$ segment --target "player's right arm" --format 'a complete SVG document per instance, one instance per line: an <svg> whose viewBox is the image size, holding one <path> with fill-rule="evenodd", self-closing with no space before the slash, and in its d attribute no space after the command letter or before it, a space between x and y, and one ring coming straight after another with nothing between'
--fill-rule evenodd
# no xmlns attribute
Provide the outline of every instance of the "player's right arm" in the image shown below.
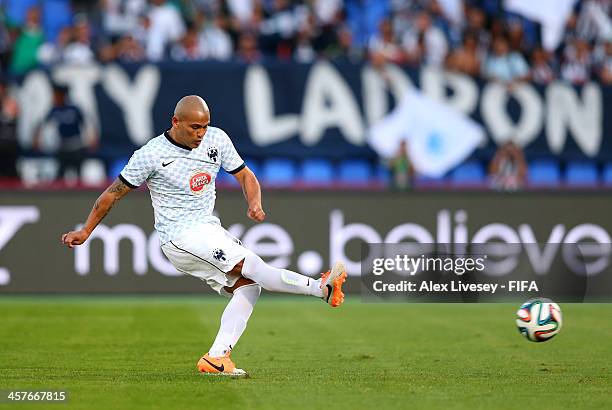
<svg viewBox="0 0 612 410"><path fill-rule="evenodd" d="M115 203L133 189L124 183L120 178L117 178L98 198L95 202L93 207L85 223L81 229L76 231L71 231L62 235L61 242L71 248L77 245L81 245L87 240L95 228L108 213Z"/></svg>

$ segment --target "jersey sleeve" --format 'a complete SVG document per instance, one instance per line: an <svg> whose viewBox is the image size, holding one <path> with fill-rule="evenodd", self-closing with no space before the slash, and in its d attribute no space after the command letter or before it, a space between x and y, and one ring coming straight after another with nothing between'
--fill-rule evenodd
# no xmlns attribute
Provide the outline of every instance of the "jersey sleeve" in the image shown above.
<svg viewBox="0 0 612 410"><path fill-rule="evenodd" d="M123 169L119 175L119 177L124 183L132 188L136 188L146 181L155 170L155 165L156 163L155 158L150 149L145 146L134 152L128 163Z"/></svg>
<svg viewBox="0 0 612 410"><path fill-rule="evenodd" d="M243 169L246 165L243 159L241 158L228 135L223 131L223 143L221 144L220 151L221 165L228 173L233 174L238 172Z"/></svg>

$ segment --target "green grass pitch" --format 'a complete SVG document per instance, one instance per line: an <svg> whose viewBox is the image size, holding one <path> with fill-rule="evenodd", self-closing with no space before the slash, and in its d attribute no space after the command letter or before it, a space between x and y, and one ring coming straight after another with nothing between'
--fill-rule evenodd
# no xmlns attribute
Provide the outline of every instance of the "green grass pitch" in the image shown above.
<svg viewBox="0 0 612 410"><path fill-rule="evenodd" d="M546 344L525 341L514 326L515 304L363 304L354 299L335 311L319 301L298 297L262 297L255 310L247 330L231 357L252 376L244 380L202 376L194 369L199 356L206 351L214 338L225 299L211 297L0 297L0 389L68 390L68 404L0 404L0 409L74 409L335 409L430 409L505 409L573 409L610 408L612 404L612 305L561 304L565 321L561 333Z"/></svg>

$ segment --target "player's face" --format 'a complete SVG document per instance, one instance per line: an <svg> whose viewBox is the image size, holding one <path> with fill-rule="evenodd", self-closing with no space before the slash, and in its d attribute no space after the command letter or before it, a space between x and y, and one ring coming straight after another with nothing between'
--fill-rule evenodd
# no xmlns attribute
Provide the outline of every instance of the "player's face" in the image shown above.
<svg viewBox="0 0 612 410"><path fill-rule="evenodd" d="M176 124L180 137L185 145L193 149L197 148L201 143L204 137L210 123L210 113L208 112L194 111L188 116L182 119L176 119Z"/></svg>

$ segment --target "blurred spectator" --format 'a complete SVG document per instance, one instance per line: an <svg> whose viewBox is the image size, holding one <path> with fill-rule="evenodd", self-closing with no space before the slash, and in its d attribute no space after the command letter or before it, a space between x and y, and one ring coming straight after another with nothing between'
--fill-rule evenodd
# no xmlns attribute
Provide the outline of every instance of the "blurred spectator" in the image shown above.
<svg viewBox="0 0 612 410"><path fill-rule="evenodd" d="M72 27L65 27L58 35L55 41L47 41L38 49L37 56L40 63L48 66L62 62L63 60L65 50L68 44L72 42L73 31Z"/></svg>
<svg viewBox="0 0 612 410"><path fill-rule="evenodd" d="M546 85L555 80L556 76L553 66L551 54L543 49L542 47L536 47L532 53L532 61L530 73L530 80L535 83L541 85Z"/></svg>
<svg viewBox="0 0 612 410"><path fill-rule="evenodd" d="M599 72L600 79L604 84L608 85L612 85L612 41L610 41L605 44L605 55L603 58Z"/></svg>
<svg viewBox="0 0 612 410"><path fill-rule="evenodd" d="M508 142L499 147L493 159L490 164L489 171L489 175L492 186L495 190L510 191L515 191L524 187L526 182L527 166L523 152L517 145L512 142Z"/></svg>
<svg viewBox="0 0 612 410"><path fill-rule="evenodd" d="M465 32L473 33L477 38L477 43L483 52L489 48L491 39L490 33L486 28L486 23L487 19L486 15L482 9L466 4L466 23Z"/></svg>
<svg viewBox="0 0 612 410"><path fill-rule="evenodd" d="M244 32L240 37L238 41L238 47L236 56L238 61L249 64L254 63L260 62L262 58L262 55L258 47L257 40L256 36L250 32Z"/></svg>
<svg viewBox="0 0 612 410"><path fill-rule="evenodd" d="M149 60L154 61L161 61L165 56L166 50L170 44L179 40L185 32L185 26L182 18L177 8L165 0L151 0L151 6L148 13L149 26L147 32L146 53Z"/></svg>
<svg viewBox="0 0 612 410"><path fill-rule="evenodd" d="M479 75L481 68L480 56L478 51L477 36L473 33L466 33L464 37L462 46L459 48L454 50L449 56L447 60L447 67L451 70L457 71L475 77Z"/></svg>
<svg viewBox="0 0 612 410"><path fill-rule="evenodd" d="M15 74L20 75L33 68L38 64L37 53L39 47L43 44L44 40L40 21L41 19L39 7L33 7L28 10L25 22L18 37L15 42L11 61L11 72Z"/></svg>
<svg viewBox="0 0 612 410"><path fill-rule="evenodd" d="M341 26L336 31L336 36L337 40L327 45L323 53L325 57L336 62L345 63L357 63L361 61L363 57L362 50L354 45L352 39L352 34L349 28L345 26Z"/></svg>
<svg viewBox="0 0 612 410"><path fill-rule="evenodd" d="M104 31L113 39L118 38L133 32L139 24L139 18L145 12L147 3L146 0L102 0L101 5L103 13L103 17L102 22Z"/></svg>
<svg viewBox="0 0 612 410"><path fill-rule="evenodd" d="M392 21L386 19L381 21L378 34L374 36L370 39L369 50L370 54L379 54L379 59L383 58L385 62L400 64L406 61L406 53L398 44L393 32L391 22ZM372 57L376 60L376 56Z"/></svg>
<svg viewBox="0 0 612 410"><path fill-rule="evenodd" d="M175 44L172 48L170 54L171 59L175 61L201 61L205 59L206 55L203 48L200 43L200 39L196 30L195 27L191 26L187 30L179 43Z"/></svg>
<svg viewBox="0 0 612 410"><path fill-rule="evenodd" d="M19 153L19 145L17 139L17 121L19 109L18 105L15 99L10 96L8 87L5 81L1 81L0 84L0 177L4 177L13 178L17 177L16 163Z"/></svg>
<svg viewBox="0 0 612 410"><path fill-rule="evenodd" d="M516 52L510 52L508 42L505 37L501 35L493 39L491 53L486 60L484 67L484 74L486 78L499 81L508 82L518 81L527 79L529 72L529 67L520 53Z"/></svg>
<svg viewBox="0 0 612 410"><path fill-rule="evenodd" d="M115 53L114 58L118 61L124 63L135 63L142 62L146 60L146 56L144 47L131 35L127 34L118 40L115 46Z"/></svg>
<svg viewBox="0 0 612 410"><path fill-rule="evenodd" d="M574 84L583 84L591 78L592 68L593 63L589 44L584 39L575 39L572 43L566 46L564 53L564 61L561 68L561 76L564 80Z"/></svg>
<svg viewBox="0 0 612 410"><path fill-rule="evenodd" d="M408 190L412 185L412 179L414 175L414 171L409 159L407 141L402 140L398 148L396 155L390 160L389 165L391 171L393 188L397 190Z"/></svg>
<svg viewBox="0 0 612 410"><path fill-rule="evenodd" d="M297 41L295 46L294 57L295 61L303 63L309 63L314 61L316 57L316 53L313 47L312 41L312 37L311 29L309 25L305 25L299 32L297 37Z"/></svg>
<svg viewBox="0 0 612 410"><path fill-rule="evenodd" d="M199 44L203 51L205 58L219 60L229 60L232 56L233 50L233 46L231 38L226 29L227 24L224 16L220 14L210 18L205 12L200 12L199 15L200 20L199 24L201 28L199 35Z"/></svg>
<svg viewBox="0 0 612 410"><path fill-rule="evenodd" d="M227 7L229 11L229 30L233 41L238 45L238 39L241 34L245 32L255 33L258 32L264 17L264 13L262 5L259 0L227 0Z"/></svg>
<svg viewBox="0 0 612 410"><path fill-rule="evenodd" d="M326 26L331 25L337 22L338 15L341 13L343 6L343 0L313 0L313 8L314 14L317 20L321 25Z"/></svg>
<svg viewBox="0 0 612 410"><path fill-rule="evenodd" d="M436 66L441 66L445 61L448 50L448 42L444 33L439 27L433 25L431 16L425 10L417 14L414 30L407 31L403 36L402 43L408 54L408 60L414 64L426 64Z"/></svg>
<svg viewBox="0 0 612 410"><path fill-rule="evenodd" d="M287 0L272 0L273 6L268 16L261 24L259 28L261 45L264 53L276 56L281 59L289 59L291 56L295 38L301 27L304 27L307 23L309 13L307 9L302 6L293 5Z"/></svg>
<svg viewBox="0 0 612 410"><path fill-rule="evenodd" d="M73 29L73 35L70 42L64 47L62 58L63 62L67 64L79 64L77 65L93 63L95 59L95 55L92 48L90 34L90 26L84 15L82 16L75 25Z"/></svg>
<svg viewBox="0 0 612 410"><path fill-rule="evenodd" d="M84 116L78 107L69 103L67 96L67 87L56 85L53 91L53 105L51 109L44 119L43 124L40 124L35 131L33 145L34 149L39 149L41 146L41 133L44 125L49 125L55 128L59 139L59 147L57 151L57 159L59 163L58 177L67 177L67 170L78 176L82 162L86 153L86 148L93 152L97 147L97 138L86 122Z"/></svg>
<svg viewBox="0 0 612 410"><path fill-rule="evenodd" d="M511 51L521 52L525 52L533 49L539 40L538 35L538 31L536 23L521 16L507 12L504 20L505 24L505 29L507 33Z"/></svg>
<svg viewBox="0 0 612 410"><path fill-rule="evenodd" d="M508 43L510 51L519 53L528 47L525 43L524 36L523 27L517 20L506 25L507 27L505 31L507 35Z"/></svg>
<svg viewBox="0 0 612 410"><path fill-rule="evenodd" d="M227 4L228 8L231 13L234 23L235 27L245 28L249 26L258 6L256 0L227 0Z"/></svg>

